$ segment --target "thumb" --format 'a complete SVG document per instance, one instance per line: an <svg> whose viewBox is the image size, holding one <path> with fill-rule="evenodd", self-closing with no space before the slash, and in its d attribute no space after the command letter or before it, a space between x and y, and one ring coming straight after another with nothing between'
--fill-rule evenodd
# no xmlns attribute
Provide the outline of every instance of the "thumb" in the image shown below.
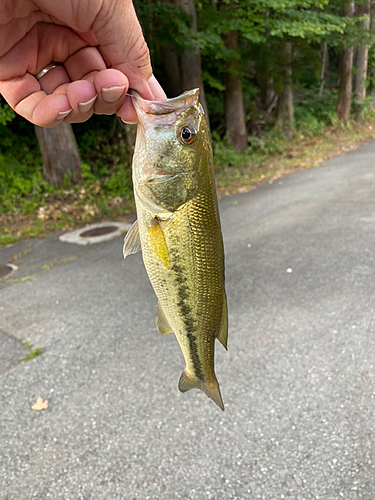
<svg viewBox="0 0 375 500"><path fill-rule="evenodd" d="M149 50L145 40L131 0L104 0L101 8L93 24L92 29L99 43L98 48L108 67L111 67L119 70L125 74L129 81L129 87L137 91L143 98L153 100L155 97L148 82L152 76L152 69L150 59Z"/></svg>

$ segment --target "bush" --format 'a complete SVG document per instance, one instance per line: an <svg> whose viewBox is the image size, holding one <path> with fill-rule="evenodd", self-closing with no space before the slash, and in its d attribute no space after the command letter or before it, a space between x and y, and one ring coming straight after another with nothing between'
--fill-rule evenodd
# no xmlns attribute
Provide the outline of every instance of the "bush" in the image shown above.
<svg viewBox="0 0 375 500"><path fill-rule="evenodd" d="M337 115L336 111L338 95L336 90L331 90L324 92L322 96L319 96L317 89L315 90L305 90L304 93L303 98L296 100L295 107L295 119L296 129L302 130L314 134L320 134L327 125L337 125Z"/></svg>

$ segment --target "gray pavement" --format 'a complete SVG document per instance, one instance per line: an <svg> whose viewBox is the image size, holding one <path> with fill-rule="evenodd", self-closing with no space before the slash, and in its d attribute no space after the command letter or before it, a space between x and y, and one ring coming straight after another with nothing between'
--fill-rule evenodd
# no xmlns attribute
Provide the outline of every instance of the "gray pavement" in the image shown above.
<svg viewBox="0 0 375 500"><path fill-rule="evenodd" d="M155 327L156 302L139 254L122 260L122 238L84 248L58 241L57 234L0 249L0 263L5 263L17 253L19 270L0 286L0 348L9 349L8 363L0 377L0 500L58 499L67 500L164 499L214 500L283 499L375 499L375 250L375 142L328 162L321 168L298 172L246 193L224 198L220 203L225 244L230 327L228 353L217 343L216 370L226 408L224 414L201 392L178 393L177 384L184 362L174 335L159 336ZM16 364L15 338L45 349L43 354L30 361ZM50 402L48 409L40 412L30 410L39 395Z"/></svg>

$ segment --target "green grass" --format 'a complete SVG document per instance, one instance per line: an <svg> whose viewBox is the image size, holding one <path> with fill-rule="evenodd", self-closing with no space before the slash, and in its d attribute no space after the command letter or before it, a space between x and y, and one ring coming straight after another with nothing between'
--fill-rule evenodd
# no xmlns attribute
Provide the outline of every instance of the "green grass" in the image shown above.
<svg viewBox="0 0 375 500"><path fill-rule="evenodd" d="M21 339L17 339L17 341L23 345L23 347L27 348L25 349L30 349L32 348L32 344L30 343L28 343L24 341Z"/></svg>
<svg viewBox="0 0 375 500"><path fill-rule="evenodd" d="M293 140L283 143L280 138L275 145L275 152L268 154L263 150L250 148L242 153L238 154L229 145L221 144L219 156L215 155L215 169L216 179L219 195L225 195L251 189L261 182L267 181L271 183L282 176L301 169L317 167L328 159L354 149L362 142L375 139L375 120L367 122L352 122L351 127L339 127L327 126L319 134L297 131Z"/></svg>
<svg viewBox="0 0 375 500"><path fill-rule="evenodd" d="M58 265L60 265L71 262L77 259L77 256L73 256L60 261L59 261L48 264L43 265L42 268L43 270L47 270L52 268Z"/></svg>
<svg viewBox="0 0 375 500"><path fill-rule="evenodd" d="M31 360L40 355L44 352L44 349L41 347L36 347L25 356L20 359L20 361L27 361Z"/></svg>
<svg viewBox="0 0 375 500"><path fill-rule="evenodd" d="M38 277L35 275L29 275L21 278L16 278L9 280L13 283L23 283L27 281L34 280Z"/></svg>
<svg viewBox="0 0 375 500"><path fill-rule="evenodd" d="M109 218L117 218L134 210L131 174L131 162L132 150L128 142L127 131L119 125L119 120L113 117L96 117L90 121L90 128L84 124L74 127L82 161L81 165L83 184L74 186L70 177L66 176L61 187L51 185L43 179L43 168L33 126L17 116L8 126L0 125L0 246L8 245L28 238L43 237L50 232L70 229L80 224L84 224Z"/></svg>
<svg viewBox="0 0 375 500"><path fill-rule="evenodd" d="M82 160L83 185L73 185L68 175L61 187L51 186L43 178L43 169L33 127L17 116L9 125L0 127L0 246L5 246L30 238L42 238L52 232L68 230L90 223L106 220L121 220L125 215L135 211L133 196L130 165L132 153L125 130L119 126L114 117L95 117L88 128L86 124L76 124L75 131ZM375 138L375 113L369 106L366 112L366 122L351 122L348 127L343 127L335 118L336 95L332 93L325 95L320 99L306 91L302 99L296 102L296 123L295 138L288 142L282 133L272 128L272 121L267 125L260 136L250 136L248 148L241 153L237 153L226 140L213 131L213 141L215 172L219 196L250 189L260 182L273 182L276 178L302 168L315 167L328 158L343 153L344 149L356 147L361 141ZM54 264L46 263L43 269L48 269Z"/></svg>

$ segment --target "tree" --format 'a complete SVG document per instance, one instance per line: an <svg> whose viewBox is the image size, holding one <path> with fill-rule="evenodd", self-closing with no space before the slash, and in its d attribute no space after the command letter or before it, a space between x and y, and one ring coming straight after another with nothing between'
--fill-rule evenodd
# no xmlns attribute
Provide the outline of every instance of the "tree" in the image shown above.
<svg viewBox="0 0 375 500"><path fill-rule="evenodd" d="M239 70L238 41L238 34L236 30L232 30L225 34L223 34L223 38L225 46L228 50L232 51L233 55L227 59L227 70L223 72L223 83L225 87L224 95L225 101L225 114L226 130L230 138L231 143L237 151L241 151L247 147L247 133L243 100L241 78Z"/></svg>
<svg viewBox="0 0 375 500"><path fill-rule="evenodd" d="M322 50L322 62L320 75L320 79L319 96L321 97L323 94L325 83L326 83L327 69L329 65L328 45L326 41L323 43Z"/></svg>
<svg viewBox="0 0 375 500"><path fill-rule="evenodd" d="M364 117L364 104L366 96L366 79L367 75L368 53L369 46L366 41L361 40L356 55L356 67L354 83L354 90L355 106L359 117L363 119ZM358 17L367 16L362 22L362 29L368 32L370 28L370 1L366 0L364 4L357 7L356 14Z"/></svg>
<svg viewBox="0 0 375 500"><path fill-rule="evenodd" d="M202 79L202 75L201 56L199 48L194 42L193 47L185 50L180 58L181 80L182 87L184 91L194 88L199 88L199 99L206 114L207 123L209 123L208 111L207 106L204 87ZM190 27L193 33L197 33L197 18L195 4L193 0L175 0L177 5L181 7L184 12L190 17L191 21Z"/></svg>
<svg viewBox="0 0 375 500"><path fill-rule="evenodd" d="M347 124L349 118L352 94L352 76L353 58L354 50L353 45L351 45L342 51L340 59L340 73L339 96L337 110L338 118L345 124ZM354 0L349 0L346 4L346 9L345 13L346 17L353 18L354 14Z"/></svg>
<svg viewBox="0 0 375 500"><path fill-rule="evenodd" d="M43 164L43 174L46 180L52 184L62 185L63 181L65 175L70 175L74 183L82 183L81 170L81 162L71 125L64 123L60 123L57 127L48 129L35 126L35 130L41 152Z"/></svg>
<svg viewBox="0 0 375 500"><path fill-rule="evenodd" d="M276 124L285 134L288 139L292 139L293 135L294 123L293 87L292 80L292 44L289 40L283 43L280 53L281 59L280 63L284 74L284 82L283 89L279 97L277 109Z"/></svg>
<svg viewBox="0 0 375 500"><path fill-rule="evenodd" d="M164 89L168 97L175 97L183 92L183 87L181 79L179 58L174 49L173 45L169 44L164 44L161 48L161 53L163 61L163 69L166 77L165 80Z"/></svg>

